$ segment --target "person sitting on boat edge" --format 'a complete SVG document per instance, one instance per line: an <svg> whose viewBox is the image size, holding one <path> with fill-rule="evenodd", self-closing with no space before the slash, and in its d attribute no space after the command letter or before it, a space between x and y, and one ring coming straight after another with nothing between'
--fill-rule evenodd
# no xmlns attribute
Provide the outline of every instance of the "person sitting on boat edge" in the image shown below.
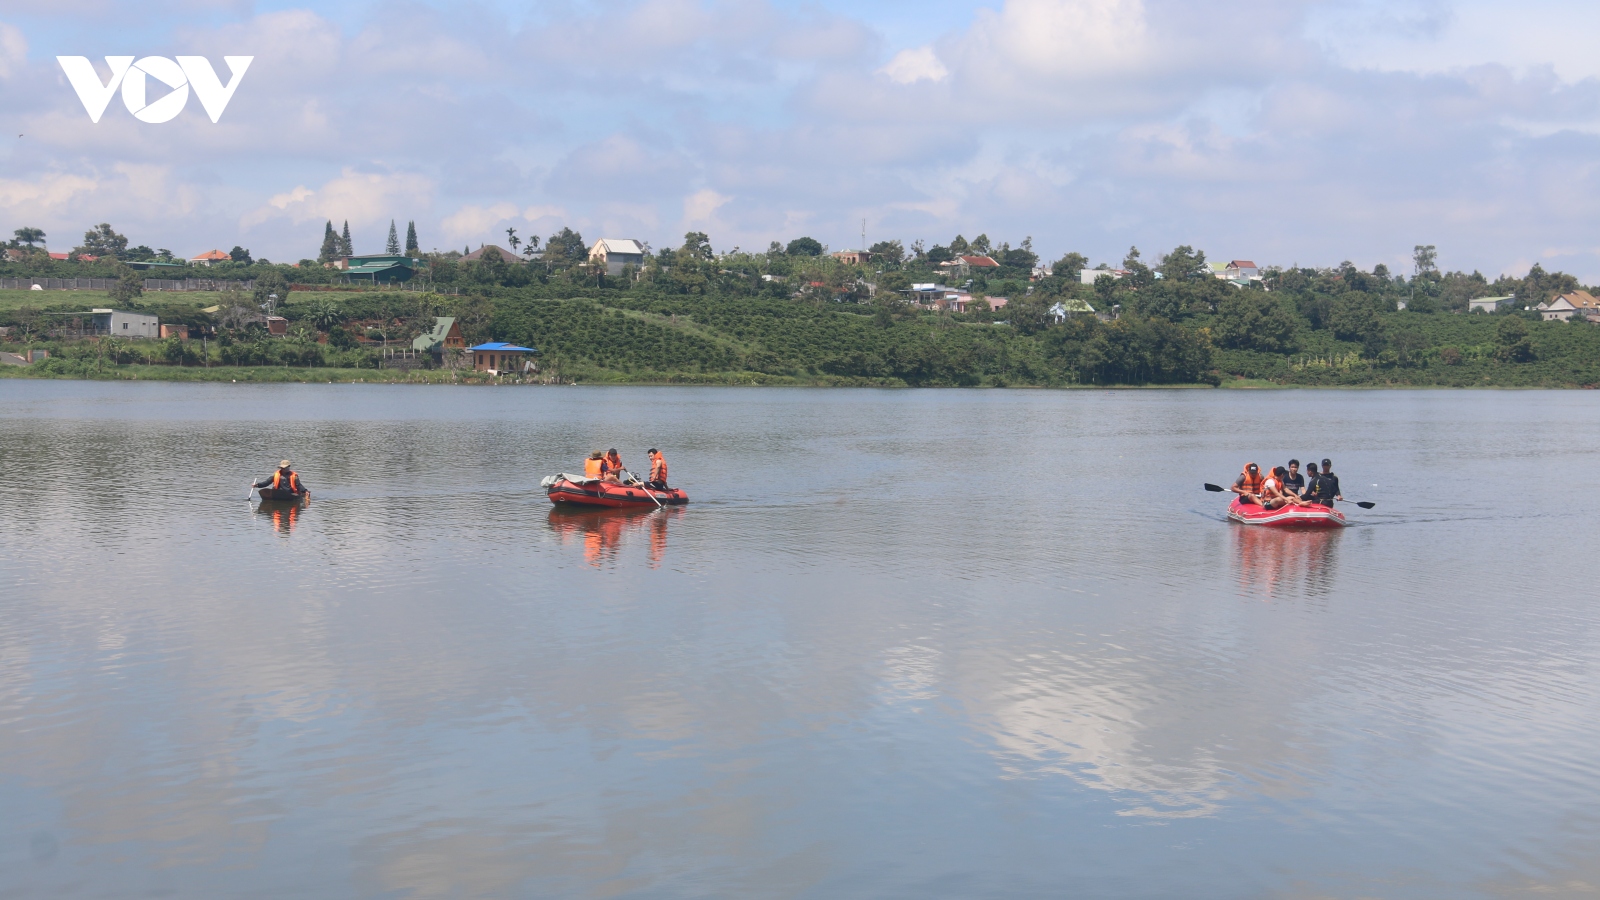
<svg viewBox="0 0 1600 900"><path fill-rule="evenodd" d="M258 489L287 490L310 497L310 492L305 486L296 472L292 470L290 460L281 460L278 467L271 476L253 486Z"/></svg>
<svg viewBox="0 0 1600 900"><path fill-rule="evenodd" d="M1306 466L1306 486L1304 490L1300 492L1301 499L1310 500L1315 496L1316 484L1319 474L1318 464L1315 462L1309 462Z"/></svg>
<svg viewBox="0 0 1600 900"><path fill-rule="evenodd" d="M1283 486L1286 491L1293 494L1297 498L1303 497L1306 487L1306 479L1299 471L1300 463L1298 459L1291 459L1287 465L1287 472L1283 480Z"/></svg>
<svg viewBox="0 0 1600 900"><path fill-rule="evenodd" d="M609 472L614 478L620 480L625 469L619 453L616 448L611 448L607 453L605 458Z"/></svg>
<svg viewBox="0 0 1600 900"><path fill-rule="evenodd" d="M1251 462L1246 464L1241 475L1235 482L1230 491L1239 495L1240 502L1246 504L1260 504L1260 496L1264 480L1256 463Z"/></svg>
<svg viewBox="0 0 1600 900"><path fill-rule="evenodd" d="M607 480L610 475L610 469L603 453L598 450L594 450L585 461L585 477L594 479Z"/></svg>
<svg viewBox="0 0 1600 900"><path fill-rule="evenodd" d="M1285 480L1287 476L1287 470L1282 466L1273 468L1271 475L1264 480L1260 494L1260 503L1265 509L1272 510L1288 505L1303 506L1308 504L1285 487Z"/></svg>
<svg viewBox="0 0 1600 900"><path fill-rule="evenodd" d="M652 489L665 491L670 489L667 484L668 470L664 457L658 449L652 447L647 454L651 462L649 476L646 485Z"/></svg>

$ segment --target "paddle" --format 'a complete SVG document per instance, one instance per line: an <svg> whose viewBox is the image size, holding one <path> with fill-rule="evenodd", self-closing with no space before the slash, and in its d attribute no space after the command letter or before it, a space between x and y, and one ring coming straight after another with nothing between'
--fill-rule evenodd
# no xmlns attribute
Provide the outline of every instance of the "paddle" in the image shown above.
<svg viewBox="0 0 1600 900"><path fill-rule="evenodd" d="M1339 502L1355 503L1360 508L1369 510L1375 508L1375 502L1365 501L1354 501L1344 500ZM1225 492L1225 489L1217 485L1209 483L1204 483L1204 489L1209 492Z"/></svg>
<svg viewBox="0 0 1600 900"><path fill-rule="evenodd" d="M640 486L646 494L657 506L659 511L665 508L645 482L640 480L630 472L627 472L630 478L630 484Z"/></svg>
<svg viewBox="0 0 1600 900"><path fill-rule="evenodd" d="M250 502L252 495L256 489L255 483L253 481L247 490L246 502Z"/></svg>

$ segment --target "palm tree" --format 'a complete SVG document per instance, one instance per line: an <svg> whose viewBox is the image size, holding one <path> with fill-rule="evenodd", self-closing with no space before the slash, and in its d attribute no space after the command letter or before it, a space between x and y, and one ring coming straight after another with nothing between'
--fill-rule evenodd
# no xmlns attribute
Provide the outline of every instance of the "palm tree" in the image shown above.
<svg viewBox="0 0 1600 900"><path fill-rule="evenodd" d="M25 227L15 230L14 234L16 242L33 250L35 244L44 242L46 235L43 230L32 227Z"/></svg>

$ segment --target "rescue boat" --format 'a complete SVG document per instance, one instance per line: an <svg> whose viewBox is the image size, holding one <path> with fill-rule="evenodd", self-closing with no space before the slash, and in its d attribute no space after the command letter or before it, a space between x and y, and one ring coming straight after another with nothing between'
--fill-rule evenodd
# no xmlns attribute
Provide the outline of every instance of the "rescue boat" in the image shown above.
<svg viewBox="0 0 1600 900"><path fill-rule="evenodd" d="M546 477L541 483L552 503L609 508L655 508L659 506L687 504L689 498L682 489L657 490L638 484L624 484L562 473Z"/></svg>
<svg viewBox="0 0 1600 900"><path fill-rule="evenodd" d="M269 487L257 489L261 501L268 502L296 502L310 496L304 491L295 491L287 489Z"/></svg>
<svg viewBox="0 0 1600 900"><path fill-rule="evenodd" d="M1287 505L1270 510L1255 504L1244 504L1236 497L1229 506L1228 516L1230 520L1244 524L1283 528L1340 528L1348 524L1343 514L1335 509L1321 505L1301 506Z"/></svg>

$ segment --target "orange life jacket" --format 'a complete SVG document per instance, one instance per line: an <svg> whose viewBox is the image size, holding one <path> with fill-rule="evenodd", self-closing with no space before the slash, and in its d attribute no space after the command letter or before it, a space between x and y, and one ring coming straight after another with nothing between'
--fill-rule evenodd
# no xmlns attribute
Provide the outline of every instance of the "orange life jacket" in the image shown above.
<svg viewBox="0 0 1600 900"><path fill-rule="evenodd" d="M652 461L649 480L656 482L666 483L667 478L668 468L663 456L658 453Z"/></svg>
<svg viewBox="0 0 1600 900"><path fill-rule="evenodd" d="M292 471L288 473L288 489L298 494L299 488L297 474ZM274 472L271 486L273 490L279 490L284 477L284 473L281 469Z"/></svg>
<svg viewBox="0 0 1600 900"><path fill-rule="evenodd" d="M585 460L585 477L598 478L606 474L610 470L605 458L597 459L590 458Z"/></svg>
<svg viewBox="0 0 1600 900"><path fill-rule="evenodd" d="M1255 474L1251 473L1249 463L1242 472L1239 488L1246 493L1259 495L1263 490L1265 478L1260 472L1258 467Z"/></svg>
<svg viewBox="0 0 1600 900"><path fill-rule="evenodd" d="M609 471L621 471L624 467L618 454L607 454L605 461L609 467Z"/></svg>

